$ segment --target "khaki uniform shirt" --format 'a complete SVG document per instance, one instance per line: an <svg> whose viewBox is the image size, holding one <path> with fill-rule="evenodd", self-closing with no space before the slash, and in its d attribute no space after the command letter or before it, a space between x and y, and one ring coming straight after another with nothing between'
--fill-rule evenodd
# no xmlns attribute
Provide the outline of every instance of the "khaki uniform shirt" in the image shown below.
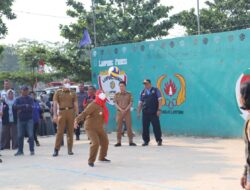
<svg viewBox="0 0 250 190"><path fill-rule="evenodd" d="M104 126L104 118L103 113L104 115L103 109L102 107L94 102L91 102L84 110L83 112L76 117L76 120L79 124L79 122L84 120L84 125L86 130L97 129Z"/></svg>
<svg viewBox="0 0 250 190"><path fill-rule="evenodd" d="M59 89L59 91L58 89L54 95L53 100L54 101L56 101L58 103L59 107L59 109L70 108L74 108L74 103L78 101L77 98L77 96L75 92L67 89Z"/></svg>
<svg viewBox="0 0 250 190"><path fill-rule="evenodd" d="M129 92L127 92L123 93L119 92L115 94L114 101L121 109L126 109L128 105L132 102L133 102L133 98L131 93Z"/></svg>

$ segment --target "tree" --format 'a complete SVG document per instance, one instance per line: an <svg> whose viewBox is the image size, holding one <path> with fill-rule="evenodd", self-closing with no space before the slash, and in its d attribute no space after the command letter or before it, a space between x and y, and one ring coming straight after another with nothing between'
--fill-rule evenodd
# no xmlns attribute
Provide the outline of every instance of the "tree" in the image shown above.
<svg viewBox="0 0 250 190"><path fill-rule="evenodd" d="M48 57L47 61L48 60L49 64L55 68L66 76L70 76L70 78L76 81L80 81L84 80L85 81L89 81L91 77L90 64L90 50L86 49L81 50L79 47L72 43L68 43L66 44L58 44L58 46L53 48L49 51Z"/></svg>
<svg viewBox="0 0 250 190"><path fill-rule="evenodd" d="M159 38L168 34L168 30L174 26L168 17L168 13L173 8L160 5L159 6L160 0L148 0L150 1L142 0L95 0L94 13L95 11L97 46L118 43L124 43L147 40L145 39ZM94 42L93 19L93 12L86 10L83 4L75 0L67 0L67 4L70 9L66 12L71 17L76 18L76 22L69 25L61 25L60 27L62 36L70 41L65 47L64 52L56 50L50 60L50 62L56 65L56 67L65 72L73 74L77 77L78 80L84 79L85 80L90 80L91 76L90 57L90 46L88 46L83 49L79 49L79 43L82 37L84 28L88 30Z"/></svg>
<svg viewBox="0 0 250 190"><path fill-rule="evenodd" d="M167 35L170 28L172 28L173 24L168 18L168 14L172 7L160 5L160 0L95 0L95 6L96 28L97 44L102 45L140 41L153 38L160 38ZM62 36L74 43L78 43L82 36L82 32L84 28L88 29L92 37L94 36L93 31L93 15L92 11L88 11L85 9L83 4L75 0L67 0L67 4L71 9L67 11L67 14L72 17L77 19L77 22L69 25L60 25Z"/></svg>
<svg viewBox="0 0 250 190"><path fill-rule="evenodd" d="M207 1L206 4L209 8L204 8L200 10L200 15L201 33L209 33L225 31L229 31L239 29L244 29L250 27L250 0L214 0L214 2ZM193 34L197 34L197 16L194 8L188 11L183 11L171 17L172 21L186 27L186 30L189 35Z"/></svg>
<svg viewBox="0 0 250 190"><path fill-rule="evenodd" d="M0 71L4 71L13 72L18 71L20 68L20 66L18 62L18 55L16 54L15 47L13 46L4 46L4 50L0 57Z"/></svg>
<svg viewBox="0 0 250 190"><path fill-rule="evenodd" d="M11 19L15 19L16 17L16 16L12 11L11 7L14 1L15 0L1 0L0 3L0 39L5 37L8 31L7 27L3 20L3 16L4 17L11 20Z"/></svg>
<svg viewBox="0 0 250 190"><path fill-rule="evenodd" d="M34 75L32 75L35 82L35 75L38 71L39 63L44 62L48 67L52 68L53 73L55 73L63 77L68 77L75 81L86 80L90 80L90 65L88 64L83 65L84 62L89 63L89 56L90 50L81 50L72 43L63 44L59 43L40 43L36 41L22 40L16 46L16 52L18 53L20 65L22 70L30 71Z"/></svg>
<svg viewBox="0 0 250 190"><path fill-rule="evenodd" d="M7 34L8 30L6 25L3 20L4 17L11 20L11 19L15 19L16 17L16 16L12 11L11 7L14 1L15 0L1 0L0 3L0 39L5 37ZM0 45L0 56L3 51L4 49L4 47Z"/></svg>

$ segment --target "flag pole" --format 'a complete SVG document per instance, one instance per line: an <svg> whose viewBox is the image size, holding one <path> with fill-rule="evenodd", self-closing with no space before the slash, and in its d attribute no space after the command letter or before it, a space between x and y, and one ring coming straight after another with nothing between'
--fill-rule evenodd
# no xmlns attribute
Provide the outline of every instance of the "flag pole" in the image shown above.
<svg viewBox="0 0 250 190"><path fill-rule="evenodd" d="M95 4L94 0L92 0L92 4L93 18L93 23L94 37L94 45L96 48L96 21L95 8Z"/></svg>

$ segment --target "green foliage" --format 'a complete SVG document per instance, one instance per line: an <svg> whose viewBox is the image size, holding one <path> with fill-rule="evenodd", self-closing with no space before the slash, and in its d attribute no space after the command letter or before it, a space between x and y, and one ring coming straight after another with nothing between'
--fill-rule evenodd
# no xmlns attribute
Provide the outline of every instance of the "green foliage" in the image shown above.
<svg viewBox="0 0 250 190"><path fill-rule="evenodd" d="M56 48L51 49L48 56L48 63L59 71L65 74L65 77L69 77L74 80L76 81L80 81L84 80L85 81L89 81L91 76L90 65L90 59L89 61L90 55L90 49L79 49L79 47L71 43L68 43L63 45L55 47Z"/></svg>
<svg viewBox="0 0 250 190"><path fill-rule="evenodd" d="M172 7L168 7L160 5L160 0L112 0L95 0L94 11L95 9L97 46L118 43L141 41L153 38L159 38L168 34L168 30L174 25L169 21L168 14ZM87 11L82 3L76 0L67 0L67 5L70 9L66 12L71 17L76 18L76 22L69 25L61 25L60 27L62 36L70 41L63 47L55 49L50 53L49 63L61 71L72 76L77 80L90 80L91 76L90 59L90 46L86 47L83 49L79 49L79 43L82 37L83 29L88 29L93 43L94 42L93 19L93 11Z"/></svg>
<svg viewBox="0 0 250 190"><path fill-rule="evenodd" d="M15 47L11 46L5 46L3 52L0 56L0 71L4 71L13 72L18 71L20 68L18 61L18 55L16 54Z"/></svg>
<svg viewBox="0 0 250 190"><path fill-rule="evenodd" d="M16 17L16 16L12 11L11 7L14 1L15 0L1 0L0 3L0 39L5 37L8 31L6 24L4 22L3 17L5 17L7 19L15 19Z"/></svg>
<svg viewBox="0 0 250 190"><path fill-rule="evenodd" d="M104 45L116 43L140 41L153 38L159 38L168 34L168 30L173 27L173 23L169 21L168 14L172 7L167 7L159 4L161 0L148 0L150 1L142 0L95 0L96 29L97 43L99 45ZM93 15L92 11L88 11L85 9L83 4L75 0L68 0L67 4L70 8L67 12L68 15L72 17L77 18L77 22L69 25L60 25L62 36L74 43L78 43L82 37L82 32L84 28L87 28L93 40L94 33L93 32Z"/></svg>
<svg viewBox="0 0 250 190"><path fill-rule="evenodd" d="M37 69L39 65L38 64L40 60L47 60L48 49L45 44L39 43L36 41L32 41L22 40L21 42L20 40L16 47L16 50L20 59L20 62L24 69L25 68L30 68L31 71L35 71L36 67Z"/></svg>
<svg viewBox="0 0 250 190"><path fill-rule="evenodd" d="M76 81L86 80L90 80L90 64L89 57L90 49L81 49L77 46L72 43L63 44L39 43L35 41L30 41L24 40L19 42L16 46L16 50L18 54L20 63L23 70L29 71L34 74L36 73L39 65L39 61L43 60L47 66L51 67L53 73L60 74L61 77L68 77Z"/></svg>
<svg viewBox="0 0 250 190"><path fill-rule="evenodd" d="M24 85L35 86L33 85L37 82L35 81L42 81L45 83L47 83L55 80L58 78L62 77L61 74L35 74L33 75L32 73L23 71L18 71L20 72L0 72L0 79L1 89L2 87L3 81L7 79L13 82L18 86Z"/></svg>
<svg viewBox="0 0 250 190"><path fill-rule="evenodd" d="M207 1L206 4L209 8L204 8L200 10L200 15L201 33L208 33L226 31L234 30L239 29L244 29L250 27L250 0L214 0L213 2ZM187 11L183 11L171 17L172 21L186 27L189 35L193 34L197 34L197 17L194 9Z"/></svg>
<svg viewBox="0 0 250 190"><path fill-rule="evenodd" d="M0 45L0 57L3 51L4 51L4 47Z"/></svg>

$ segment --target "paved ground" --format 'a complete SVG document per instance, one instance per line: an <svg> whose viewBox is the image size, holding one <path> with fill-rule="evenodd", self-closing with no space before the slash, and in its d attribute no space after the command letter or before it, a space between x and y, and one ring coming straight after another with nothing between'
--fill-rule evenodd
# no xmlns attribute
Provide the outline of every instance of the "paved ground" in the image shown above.
<svg viewBox="0 0 250 190"><path fill-rule="evenodd" d="M115 142L115 134L109 134L110 142L108 158L112 160L111 164L96 163L96 167L92 168L88 167L87 162L89 143L85 135L82 135L82 140L75 143L74 150L75 156L68 156L66 147L62 147L59 158L53 158L51 155L53 151L54 137L50 137L40 138L41 146L36 148L36 155L32 157L29 154L27 143L25 145L25 155L22 157L13 157L15 151L1 151L3 162L0 166L0 190L7 190L22 189L29 190L33 189L38 190L68 190L148 190L214 190L240 190L239 179L242 173L244 153L244 147L241 139L208 139L185 137L166 137L164 140L164 146L159 147L152 141L149 147L129 147L127 143L127 139L123 139L124 143L122 147L116 148L113 146ZM141 138L139 136L134 139L136 143L141 144Z"/></svg>

